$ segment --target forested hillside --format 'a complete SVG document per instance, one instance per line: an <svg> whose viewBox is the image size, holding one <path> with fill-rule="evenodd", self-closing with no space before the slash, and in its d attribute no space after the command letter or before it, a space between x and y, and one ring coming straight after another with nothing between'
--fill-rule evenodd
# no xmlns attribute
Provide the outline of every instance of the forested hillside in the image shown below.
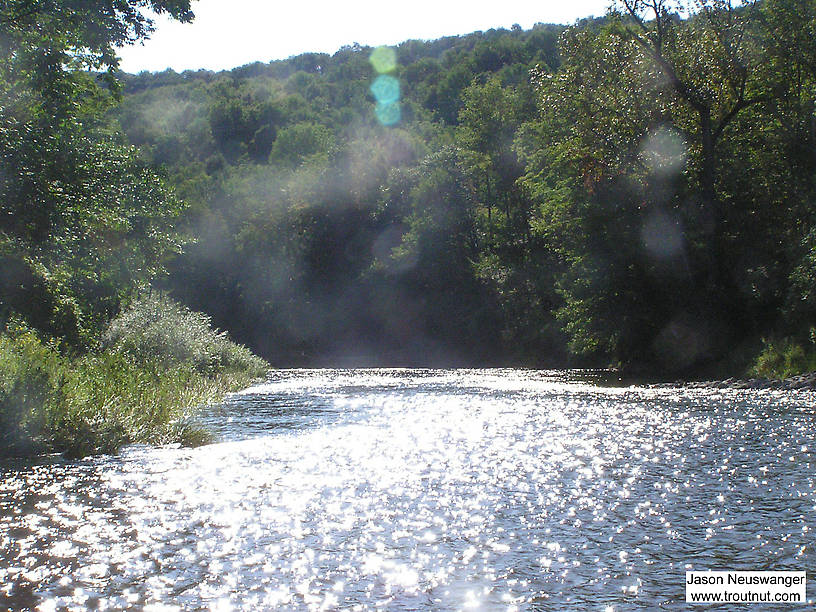
<svg viewBox="0 0 816 612"><path fill-rule="evenodd" d="M66 355L98 350L112 319L141 294L163 289L278 365L613 365L665 375L739 374L759 356L760 369L778 373L813 367L816 222L813 217L816 155L816 3L787 0L679 2L671 6L699 11L669 12L666 3L622 2L607 17L566 26L517 27L375 49L352 45L332 55L312 54L220 72L118 74L114 46L142 39L150 27L126 1L112 12L66 0L61 11L14 1L1 6L4 48L0 139L3 213L0 238L3 325L30 328ZM186 2L154 2L155 7L183 20L191 18Z"/></svg>
<svg viewBox="0 0 816 612"><path fill-rule="evenodd" d="M812 347L814 259L813 207L816 153L816 60L814 3L771 0L741 5L711 0L696 14L655 13L640 2L623 3L618 13L570 27L539 25L530 30L494 30L429 42L407 41L390 52L352 45L333 55L311 54L224 71L127 75L124 102L113 114L149 163L163 168L178 196L190 204L181 221L192 242L171 264L165 287L187 304L212 314L216 322L278 364L616 364L671 373L743 368L760 350L762 337L800 363Z"/></svg>
<svg viewBox="0 0 816 612"><path fill-rule="evenodd" d="M518 180L524 173L513 140L522 123L536 116L536 96L529 77L532 67L556 71L561 26L539 26L528 32L498 30L429 42L409 41L394 49L375 49L347 46L333 56L309 54L278 62L245 66L226 73L143 74L124 78L126 97L115 114L126 134L151 164L162 166L180 197L192 205L182 222L194 241L172 265L167 287L184 302L214 315L216 322L278 364L456 364L522 361L555 363L564 357L563 342L551 315L553 260L540 238L531 232L532 203ZM374 94L393 98L378 106Z"/></svg>

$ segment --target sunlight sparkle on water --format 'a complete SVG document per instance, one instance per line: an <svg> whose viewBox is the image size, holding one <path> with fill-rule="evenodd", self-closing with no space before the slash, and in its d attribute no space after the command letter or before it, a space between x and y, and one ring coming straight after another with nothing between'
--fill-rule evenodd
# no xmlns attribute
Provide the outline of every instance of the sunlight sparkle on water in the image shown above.
<svg viewBox="0 0 816 612"><path fill-rule="evenodd" d="M198 449L132 447L118 457L40 464L5 470L0 479L0 524L2 597L30 597L43 608L150 608L171 602L185 609L335 609L380 607L398 609L628 609L679 600L683 594L682 567L711 568L711 551L718 551L717 566L792 569L813 565L813 552L805 545L814 527L814 488L811 470L814 429L813 397L672 388L598 387L560 373L516 371L326 370L275 372L267 383L233 396L205 420L225 441Z"/></svg>

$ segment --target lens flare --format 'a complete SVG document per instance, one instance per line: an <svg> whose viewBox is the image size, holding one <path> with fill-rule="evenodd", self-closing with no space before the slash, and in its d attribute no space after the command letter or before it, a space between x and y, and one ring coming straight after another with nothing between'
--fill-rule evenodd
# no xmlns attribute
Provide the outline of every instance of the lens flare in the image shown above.
<svg viewBox="0 0 816 612"><path fill-rule="evenodd" d="M382 46L374 49L370 56L369 60L376 72L382 74L389 73L395 70L397 65L397 58L396 51L390 47Z"/></svg>
<svg viewBox="0 0 816 612"><path fill-rule="evenodd" d="M400 95L400 85L398 80L394 77L386 75L380 75L374 82L370 88L372 94L379 104L385 105L398 102Z"/></svg>
<svg viewBox="0 0 816 612"><path fill-rule="evenodd" d="M398 79L387 74L394 71L397 66L397 54L393 48L382 46L377 48L371 53L369 60L375 71L379 74L370 87L370 91L376 100L375 115L380 123L385 126L391 126L397 124L401 119L401 109L399 104L400 94L400 84Z"/></svg>
<svg viewBox="0 0 816 612"><path fill-rule="evenodd" d="M653 211L644 221L641 231L642 242L648 253L661 260L671 259L680 256L683 252L685 242L682 225L679 219L663 211Z"/></svg>
<svg viewBox="0 0 816 612"><path fill-rule="evenodd" d="M681 134L672 129L665 127L660 127L649 134L642 145L641 156L649 169L654 173L661 176L673 176L682 172L687 156L687 145Z"/></svg>
<svg viewBox="0 0 816 612"><path fill-rule="evenodd" d="M386 103L378 103L375 108L375 114L382 125L387 126L391 126L397 124L401 118L401 109L398 101Z"/></svg>

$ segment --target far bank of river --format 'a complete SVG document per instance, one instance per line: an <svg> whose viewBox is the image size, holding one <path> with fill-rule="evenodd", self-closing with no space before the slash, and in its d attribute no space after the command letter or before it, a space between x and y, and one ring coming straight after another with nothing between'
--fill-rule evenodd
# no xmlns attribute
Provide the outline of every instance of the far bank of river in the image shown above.
<svg viewBox="0 0 816 612"><path fill-rule="evenodd" d="M783 379L751 378L744 379L736 378L730 378L722 380L700 381L681 383L693 388L742 389L767 389L787 391L804 390L816 390L816 371L807 373Z"/></svg>

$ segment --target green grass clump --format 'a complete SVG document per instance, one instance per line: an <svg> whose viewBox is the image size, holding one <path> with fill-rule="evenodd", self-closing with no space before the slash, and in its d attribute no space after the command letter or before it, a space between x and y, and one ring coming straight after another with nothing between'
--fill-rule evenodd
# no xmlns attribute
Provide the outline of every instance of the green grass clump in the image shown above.
<svg viewBox="0 0 816 612"><path fill-rule="evenodd" d="M43 422L43 433L55 449L72 456L114 452L124 444L132 443L163 444L185 440L184 433L191 428L190 419L193 409L215 401L232 388L228 381L204 376L188 368L153 363L138 363L124 355L115 353L88 354L73 362L65 377L62 401L58 404L52 404Z"/></svg>
<svg viewBox="0 0 816 612"><path fill-rule="evenodd" d="M223 332L214 331L207 316L192 312L164 297L158 296L138 301L113 321L104 335L102 349L71 359L61 356L55 347L39 339L34 332L23 327L0 334L0 455L18 455L51 450L75 457L101 453L112 453L128 443L163 444L177 442L193 446L209 442L209 435L194 422L195 409L219 400L228 392L244 387L267 371L267 364L244 347L232 343Z"/></svg>
<svg viewBox="0 0 816 612"><path fill-rule="evenodd" d="M38 436L43 416L43 408L58 401L63 373L63 362L54 348L43 343L34 332L20 325L14 325L0 335L0 456L29 454L44 448Z"/></svg>
<svg viewBox="0 0 816 612"><path fill-rule="evenodd" d="M749 370L749 375L772 379L782 379L808 372L816 371L816 349L812 344L806 349L802 344L791 339L786 339L779 341L763 341L763 349L757 357L753 365Z"/></svg>

